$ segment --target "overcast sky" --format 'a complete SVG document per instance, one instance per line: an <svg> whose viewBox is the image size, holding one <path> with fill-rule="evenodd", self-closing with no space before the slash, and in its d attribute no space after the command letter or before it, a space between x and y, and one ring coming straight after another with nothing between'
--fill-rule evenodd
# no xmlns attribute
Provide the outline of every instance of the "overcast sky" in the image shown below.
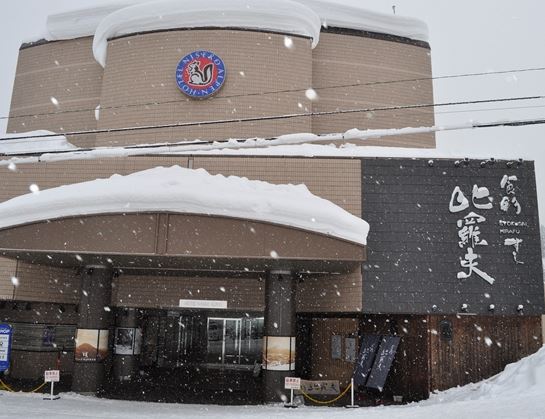
<svg viewBox="0 0 545 419"><path fill-rule="evenodd" d="M545 3L540 0L460 0L456 1L438 0L365 0L338 0L339 3L358 5L364 4L372 10L391 14L394 3L397 14L416 17L426 22L429 26L434 76L541 67L545 67L545 52L543 48ZM529 127L482 129L437 133L439 147L453 151L463 157L476 153L492 157L512 159L519 158L536 160L540 204L540 216L542 225L545 221L545 125ZM109 0L11 0L2 2L2 12L0 16L1 55L0 74L0 117L8 114L19 46L22 40L32 39L43 33L47 15L82 7L107 3ZM545 71L487 76L434 81L435 103L521 96L545 95ZM520 119L545 118L545 100L534 101L436 108L436 124L450 124L468 121L494 121L502 119ZM5 120L0 120L0 133L5 132Z"/></svg>

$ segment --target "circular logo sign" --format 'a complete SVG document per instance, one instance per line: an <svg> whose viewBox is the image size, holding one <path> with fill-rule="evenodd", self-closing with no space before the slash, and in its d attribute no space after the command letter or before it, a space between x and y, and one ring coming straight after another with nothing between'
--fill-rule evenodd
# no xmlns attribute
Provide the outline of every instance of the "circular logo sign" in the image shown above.
<svg viewBox="0 0 545 419"><path fill-rule="evenodd" d="M215 54L209 51L201 50L192 52L181 59L176 69L176 82L181 91L188 96L194 98L206 98L216 93L224 84L226 74L224 62Z"/></svg>

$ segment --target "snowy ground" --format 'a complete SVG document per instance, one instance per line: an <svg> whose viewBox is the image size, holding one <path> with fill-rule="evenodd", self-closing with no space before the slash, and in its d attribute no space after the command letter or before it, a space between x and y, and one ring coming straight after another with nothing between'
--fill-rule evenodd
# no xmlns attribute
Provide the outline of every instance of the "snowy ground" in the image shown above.
<svg viewBox="0 0 545 419"><path fill-rule="evenodd" d="M42 400L43 395L0 392L0 418L106 418L110 419L141 418L212 418L239 419L260 417L270 419L320 419L356 418L373 419L459 419L484 418L505 419L522 419L545 418L545 348L515 364L508 365L504 372L488 380L433 395L429 400L404 406L372 407L353 409L302 406L297 409L286 409L281 406L222 406L200 405L166 404L119 401L100 399L72 394L62 394L61 399L53 401Z"/></svg>

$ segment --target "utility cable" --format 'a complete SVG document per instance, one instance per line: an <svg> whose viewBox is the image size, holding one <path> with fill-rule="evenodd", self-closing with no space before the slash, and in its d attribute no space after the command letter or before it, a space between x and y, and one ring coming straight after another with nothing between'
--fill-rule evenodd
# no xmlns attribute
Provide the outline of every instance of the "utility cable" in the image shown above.
<svg viewBox="0 0 545 419"><path fill-rule="evenodd" d="M545 95L537 95L535 96L515 97L465 101L454 102L432 103L371 108L363 108L299 113L254 117L215 120L175 123L156 125L135 126L127 127L99 129L91 130L74 131L59 133L28 135L13 137L1 137L0 141L28 139L47 138L62 136L105 134L141 131L159 129L163 129L226 124L291 119L296 118L316 116L318 117L323 116L343 114L384 111L430 108L474 104L508 102L545 99Z"/></svg>
<svg viewBox="0 0 545 419"><path fill-rule="evenodd" d="M545 67L536 67L532 68L527 68L486 72L464 73L460 74L439 76L402 79L370 82L321 86L314 87L313 90L321 91L322 90L352 87L358 87L382 85L401 83L415 82L461 78L527 72L544 71ZM71 109L40 113L8 116L0 116L0 120L8 119L25 118L57 115L61 114L85 112L94 112L97 108L81 108L79 109ZM288 89L264 92L246 93L234 95L220 96L215 96L210 99L214 100L227 99L242 97L263 96L271 94L292 93L305 92L308 88L302 89ZM157 101L141 103L133 103L101 107L100 110L107 110L137 107L154 106L168 104L180 103L182 100L172 100L168 101Z"/></svg>

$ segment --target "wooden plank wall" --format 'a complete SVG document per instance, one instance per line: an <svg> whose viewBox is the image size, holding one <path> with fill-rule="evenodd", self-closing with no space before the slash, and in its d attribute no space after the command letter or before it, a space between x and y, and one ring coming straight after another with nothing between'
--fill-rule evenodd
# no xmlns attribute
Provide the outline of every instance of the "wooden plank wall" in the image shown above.
<svg viewBox="0 0 545 419"><path fill-rule="evenodd" d="M359 319L355 318L313 318L311 327L312 333L311 375L310 379L317 380L339 380L342 390L349 383L353 373L354 363L345 360L346 347L345 346L345 338L350 337L355 337L357 342L356 355L359 351L358 338L357 340L358 333ZM331 348L331 335L340 335L342 338L342 354L341 359L332 359Z"/></svg>
<svg viewBox="0 0 545 419"><path fill-rule="evenodd" d="M452 387L482 380L502 371L506 364L514 362L538 350L542 345L541 316L430 316L430 352L431 390L442 390ZM452 324L452 339L448 340L441 336L440 322L445 319L449 320Z"/></svg>

